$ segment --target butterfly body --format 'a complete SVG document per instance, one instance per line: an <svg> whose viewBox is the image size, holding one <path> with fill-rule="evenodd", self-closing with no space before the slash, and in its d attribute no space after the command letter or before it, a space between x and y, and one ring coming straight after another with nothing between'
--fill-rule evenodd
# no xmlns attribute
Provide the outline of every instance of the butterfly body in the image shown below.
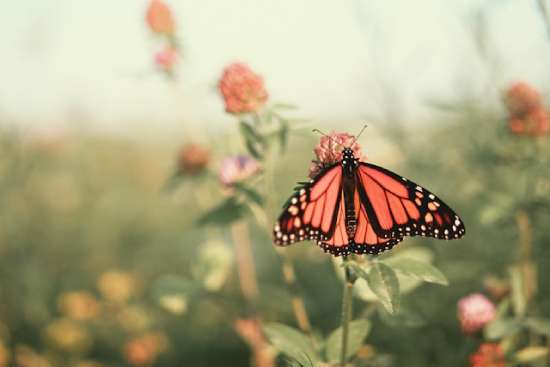
<svg viewBox="0 0 550 367"><path fill-rule="evenodd" d="M355 176L357 168L359 165L359 160L355 158L352 150L346 147L343 152L343 158L341 163L343 174L342 190L343 194L343 198L345 205L345 218L346 232L349 239L353 239L356 231L357 221L355 210L354 196L355 196L356 185Z"/></svg>
<svg viewBox="0 0 550 367"><path fill-rule="evenodd" d="M383 168L359 161L350 148L344 148L341 160L337 163L323 167L320 173L309 182L297 187L294 195L290 198L278 220L273 232L275 244L283 246L307 239L314 241L326 251L336 256L363 253L375 254L390 249L406 236L422 235L443 239L454 239L462 237L465 231L461 220L449 207L427 190L404 178Z"/></svg>

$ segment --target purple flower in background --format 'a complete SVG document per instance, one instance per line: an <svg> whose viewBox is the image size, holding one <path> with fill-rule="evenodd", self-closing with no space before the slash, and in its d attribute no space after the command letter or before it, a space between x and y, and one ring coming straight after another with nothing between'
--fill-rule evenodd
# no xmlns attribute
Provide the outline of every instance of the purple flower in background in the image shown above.
<svg viewBox="0 0 550 367"><path fill-rule="evenodd" d="M234 155L236 156L231 156L224 159L221 164L218 175L220 181L224 186L229 187L254 175L261 170L259 163L251 157L246 155Z"/></svg>
<svg viewBox="0 0 550 367"><path fill-rule="evenodd" d="M463 332L467 334L472 334L482 329L488 323L495 319L496 315L496 310L494 305L485 295L478 293L474 293L459 300L458 305L458 316Z"/></svg>

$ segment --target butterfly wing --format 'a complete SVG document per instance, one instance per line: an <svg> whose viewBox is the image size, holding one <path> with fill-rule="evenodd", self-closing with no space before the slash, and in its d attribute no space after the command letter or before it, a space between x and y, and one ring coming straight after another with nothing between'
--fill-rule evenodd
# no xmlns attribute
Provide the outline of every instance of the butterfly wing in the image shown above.
<svg viewBox="0 0 550 367"><path fill-rule="evenodd" d="M352 252L360 254L366 253L371 254L377 254L384 251L389 250L398 243L403 240L403 236L399 235L391 238L384 238L379 236L374 229L373 223L369 218L366 205L361 200L359 190L355 191L354 205L356 212L357 225L353 241Z"/></svg>
<svg viewBox="0 0 550 367"><path fill-rule="evenodd" d="M337 214L340 206L342 186L342 169L340 165L335 164L325 168L311 181L296 189L295 193L286 203L273 231L274 243L281 246L286 246L298 241L307 240L324 241L332 237L336 226Z"/></svg>
<svg viewBox="0 0 550 367"><path fill-rule="evenodd" d="M375 165L361 162L357 172L357 187L362 205L365 209L366 217L377 235L384 238L399 238L405 235L412 236L418 235L448 240L461 238L465 232L464 224L458 215L440 199L429 191L413 182L390 171Z"/></svg>

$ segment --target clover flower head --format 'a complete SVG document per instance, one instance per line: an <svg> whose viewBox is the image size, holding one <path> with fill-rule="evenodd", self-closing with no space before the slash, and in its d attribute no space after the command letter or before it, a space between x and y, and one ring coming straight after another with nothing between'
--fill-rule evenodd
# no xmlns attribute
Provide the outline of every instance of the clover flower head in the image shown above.
<svg viewBox="0 0 550 367"><path fill-rule="evenodd" d="M357 158L359 156L362 161L366 161L367 157L362 155L360 145L354 141L355 137L353 135L346 133L338 133L333 131L330 134L321 136L319 144L314 148L314 152L316 159L312 163L310 167L309 177L313 178L320 172L323 167L339 162L342 158L343 149L347 147L351 148Z"/></svg>
<svg viewBox="0 0 550 367"><path fill-rule="evenodd" d="M218 84L219 90L225 102L225 108L228 113L234 114L247 113L256 111L264 105L268 98L268 94L265 88L263 78L254 72L246 65L242 63L233 63L225 68Z"/></svg>
<svg viewBox="0 0 550 367"><path fill-rule="evenodd" d="M459 300L458 305L458 316L463 332L467 334L473 334L477 332L490 322L496 318L496 310L494 305L485 295L478 293L474 293Z"/></svg>

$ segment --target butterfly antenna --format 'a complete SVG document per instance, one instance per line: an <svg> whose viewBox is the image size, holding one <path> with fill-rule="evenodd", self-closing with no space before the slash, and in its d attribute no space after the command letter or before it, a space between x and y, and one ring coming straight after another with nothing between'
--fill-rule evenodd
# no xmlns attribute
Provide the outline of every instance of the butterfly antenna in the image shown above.
<svg viewBox="0 0 550 367"><path fill-rule="evenodd" d="M324 133L318 129L313 129L312 132L316 132L322 135L323 136L328 137L333 143L338 144L332 137Z"/></svg>
<svg viewBox="0 0 550 367"><path fill-rule="evenodd" d="M360 131L355 137L353 141L350 145L351 146L353 146L357 140L361 135L366 128L367 128L367 124L365 124Z"/></svg>

